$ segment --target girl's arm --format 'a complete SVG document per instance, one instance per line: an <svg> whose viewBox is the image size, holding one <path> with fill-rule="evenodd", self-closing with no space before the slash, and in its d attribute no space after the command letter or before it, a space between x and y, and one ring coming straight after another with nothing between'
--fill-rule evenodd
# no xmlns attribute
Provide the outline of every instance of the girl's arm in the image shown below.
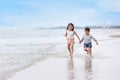
<svg viewBox="0 0 120 80"><path fill-rule="evenodd" d="M78 39L80 43L80 38L76 32L74 30L74 33Z"/></svg>
<svg viewBox="0 0 120 80"><path fill-rule="evenodd" d="M67 31L65 34L65 37L67 37Z"/></svg>
<svg viewBox="0 0 120 80"><path fill-rule="evenodd" d="M83 42L84 38L84 35L80 41L80 44Z"/></svg>

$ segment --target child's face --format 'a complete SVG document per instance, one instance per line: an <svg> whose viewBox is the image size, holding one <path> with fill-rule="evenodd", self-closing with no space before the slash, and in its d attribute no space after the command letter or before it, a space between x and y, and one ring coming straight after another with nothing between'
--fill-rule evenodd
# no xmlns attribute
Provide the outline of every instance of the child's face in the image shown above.
<svg viewBox="0 0 120 80"><path fill-rule="evenodd" d="M73 27L72 25L69 25L68 30L72 31Z"/></svg>
<svg viewBox="0 0 120 80"><path fill-rule="evenodd" d="M91 34L90 33L90 31L86 30L85 33L87 35Z"/></svg>

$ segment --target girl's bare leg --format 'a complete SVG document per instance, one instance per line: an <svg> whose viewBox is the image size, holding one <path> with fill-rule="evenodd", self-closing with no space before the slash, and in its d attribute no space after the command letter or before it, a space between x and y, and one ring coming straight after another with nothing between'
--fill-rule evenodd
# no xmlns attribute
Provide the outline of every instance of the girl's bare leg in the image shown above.
<svg viewBox="0 0 120 80"><path fill-rule="evenodd" d="M71 57L71 44L69 39L68 41L68 50Z"/></svg>
<svg viewBox="0 0 120 80"><path fill-rule="evenodd" d="M70 44L68 44L68 50L71 55L71 53Z"/></svg>
<svg viewBox="0 0 120 80"><path fill-rule="evenodd" d="M74 47L74 40L75 39L71 40L71 55L73 55Z"/></svg>

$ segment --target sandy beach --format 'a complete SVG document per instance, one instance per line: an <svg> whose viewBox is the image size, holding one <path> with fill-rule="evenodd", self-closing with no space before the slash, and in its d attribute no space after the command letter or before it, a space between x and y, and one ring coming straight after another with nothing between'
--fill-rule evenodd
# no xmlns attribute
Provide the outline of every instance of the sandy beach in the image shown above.
<svg viewBox="0 0 120 80"><path fill-rule="evenodd" d="M117 44L107 44L110 43L119 42L120 44L120 40L118 39L114 40L113 40L106 42L100 43L99 47L95 48L95 51L93 56L92 57L92 58L89 57L84 54L77 52L75 52L73 59L69 58L70 57L56 56L52 56L52 55L48 58L43 61L39 62L38 62L34 65L29 68L28 68L16 73L16 74L9 79L7 80L57 80L55 79L60 80L119 80L120 78L120 74L119 70L120 62L119 48L116 46L120 46L116 43ZM78 47L76 44L76 48ZM108 48L110 49L108 52ZM105 47L102 47L103 46ZM115 47L112 47L113 46Z"/></svg>
<svg viewBox="0 0 120 80"><path fill-rule="evenodd" d="M93 56L91 57L86 56L85 52L83 50L82 46L81 46L78 44L75 45L75 52L73 58L74 59L69 58L67 55L67 53L63 53L66 55L49 55L49 58L46 59L40 62L38 62L34 65L30 67L20 71L21 72L15 72L17 73L10 78L6 80L119 80L120 78L120 68L119 70L120 64L120 56L119 52L120 40L119 38L111 38L110 40L100 41L98 46L94 44ZM59 45L57 45L57 50L61 47L59 46L63 46L63 44ZM63 54L62 52L61 54Z"/></svg>
<svg viewBox="0 0 120 80"><path fill-rule="evenodd" d="M91 34L92 34L98 39L99 45L95 45L94 41L93 44L93 53L92 57L90 57L86 56L86 54L83 50L83 44L79 45L77 39L75 46L73 59L69 58L67 51L66 42L66 41L63 35L64 34L64 30L60 31L61 30L52 30L52 32L54 32L48 35L49 36L43 37L47 34L44 32L49 32L46 30L39 30L38 32L33 30L31 34L31 30L27 32L27 34L22 32L22 35L20 31L19 33L19 37L17 32L16 34L11 36L14 38L9 38L11 32L8 33L8 32L4 35L7 35L7 39L6 37L1 35L0 44L1 44L0 55L0 80L119 80L120 78L120 68L119 70L120 64L120 53L119 49L120 43L120 38L110 37L112 35L118 35L120 31L119 29L112 29L108 30L96 29L97 30L92 30ZM82 30L77 30L77 33L78 31L81 37L83 33L83 31ZM29 38L23 38L27 36ZM55 36L53 33L56 33ZM62 36L57 36L60 35Z"/></svg>
<svg viewBox="0 0 120 80"><path fill-rule="evenodd" d="M120 80L120 0L63 0L0 0L0 80Z"/></svg>
<svg viewBox="0 0 120 80"><path fill-rule="evenodd" d="M109 37L120 38L120 34L118 35L112 35Z"/></svg>

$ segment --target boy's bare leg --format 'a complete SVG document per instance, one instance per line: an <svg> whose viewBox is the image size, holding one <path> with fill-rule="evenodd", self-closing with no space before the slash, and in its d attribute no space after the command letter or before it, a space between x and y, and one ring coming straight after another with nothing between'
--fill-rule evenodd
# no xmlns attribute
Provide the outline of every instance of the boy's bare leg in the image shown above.
<svg viewBox="0 0 120 80"><path fill-rule="evenodd" d="M87 48L83 48L85 49L83 50L87 52L88 55L88 51Z"/></svg>
<svg viewBox="0 0 120 80"><path fill-rule="evenodd" d="M89 55L92 55L92 48L88 48L88 51Z"/></svg>

